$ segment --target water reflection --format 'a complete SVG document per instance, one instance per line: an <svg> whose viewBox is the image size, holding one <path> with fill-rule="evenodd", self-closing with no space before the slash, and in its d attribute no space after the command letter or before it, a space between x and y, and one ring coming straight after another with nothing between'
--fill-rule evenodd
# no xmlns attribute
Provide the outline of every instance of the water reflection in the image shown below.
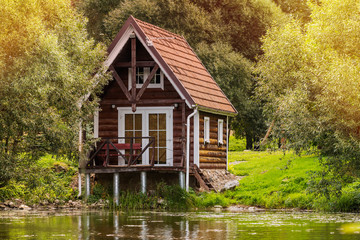
<svg viewBox="0 0 360 240"><path fill-rule="evenodd" d="M115 212L98 211L94 212L38 213L0 213L0 239L84 239L88 240L97 239L217 239L223 240L228 239L352 239L360 237L359 234L344 235L342 229L344 223L360 222L357 214L325 214L303 213L216 213L202 212L198 213L144 212L138 213Z"/></svg>

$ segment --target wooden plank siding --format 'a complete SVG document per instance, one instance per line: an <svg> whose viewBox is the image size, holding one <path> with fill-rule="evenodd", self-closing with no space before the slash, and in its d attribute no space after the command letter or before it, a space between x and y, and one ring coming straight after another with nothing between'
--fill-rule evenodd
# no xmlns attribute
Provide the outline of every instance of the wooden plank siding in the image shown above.
<svg viewBox="0 0 360 240"><path fill-rule="evenodd" d="M199 153L200 169L226 169L226 143L227 145L226 138L227 140L226 131L226 116L218 115L204 112L200 112L199 119ZM210 143L204 144L204 117L210 117ZM218 144L218 119L223 119L223 144Z"/></svg>

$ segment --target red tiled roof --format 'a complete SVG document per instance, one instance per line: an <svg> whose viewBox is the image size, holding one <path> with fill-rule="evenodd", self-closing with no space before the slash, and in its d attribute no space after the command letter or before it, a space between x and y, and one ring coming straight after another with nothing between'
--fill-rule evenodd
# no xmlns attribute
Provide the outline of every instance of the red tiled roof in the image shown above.
<svg viewBox="0 0 360 240"><path fill-rule="evenodd" d="M206 108L233 113L237 112L220 88L208 72L195 53L183 37L148 23L139 20L131 17L127 21L134 21L142 31L148 40L152 41L154 47L163 60L170 68L177 79L192 99L193 102L198 105Z"/></svg>

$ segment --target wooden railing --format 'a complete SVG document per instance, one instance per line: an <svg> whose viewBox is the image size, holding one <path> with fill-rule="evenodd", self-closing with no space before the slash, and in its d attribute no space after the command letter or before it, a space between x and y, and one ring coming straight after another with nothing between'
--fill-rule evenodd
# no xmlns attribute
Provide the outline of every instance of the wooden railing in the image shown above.
<svg viewBox="0 0 360 240"><path fill-rule="evenodd" d="M152 150L153 148L150 164L152 166L154 166L155 154L155 137L115 137L113 138L102 138L100 142L98 142L99 146L95 150L95 151L90 157L88 162L86 166L91 166L91 162L95 165L95 160L101 158L103 161L102 167L107 167L110 165L109 162L110 157L116 157L124 160L125 164L127 161L127 167L134 166L148 148L149 150L151 145ZM148 144L142 148L140 143L134 143L138 139L149 139ZM120 139L126 140L130 140L130 143L118 143ZM124 151L129 151L128 154Z"/></svg>

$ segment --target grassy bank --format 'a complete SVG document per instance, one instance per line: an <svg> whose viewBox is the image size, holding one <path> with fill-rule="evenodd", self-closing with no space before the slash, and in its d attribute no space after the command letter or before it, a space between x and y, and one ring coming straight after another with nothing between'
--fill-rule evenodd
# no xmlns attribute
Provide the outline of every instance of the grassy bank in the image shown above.
<svg viewBox="0 0 360 240"><path fill-rule="evenodd" d="M318 157L314 155L305 155L299 156L291 152L275 151L234 151L229 153L229 171L238 176L244 176L240 181L240 185L233 190L218 194L212 193L203 193L198 196L201 200L202 206L211 206L217 204L224 207L235 204L240 204L256 206L268 208L292 208L316 210L320 211L353 212L358 212L360 209L360 181L356 181L343 186L343 190L341 195L334 195L329 198L322 196L317 196L309 191L309 183L311 179L311 172L321 170Z"/></svg>
<svg viewBox="0 0 360 240"><path fill-rule="evenodd" d="M321 170L316 156L306 155L300 157L290 152L285 153L281 151L276 152L231 152L229 158L231 163L229 170L233 173L240 176L246 176L240 181L240 185L233 191L225 193L225 197L233 199L236 202L248 205L256 205L271 208L294 208L309 209L313 208L313 196L306 193L307 185L309 178L309 171Z"/></svg>

